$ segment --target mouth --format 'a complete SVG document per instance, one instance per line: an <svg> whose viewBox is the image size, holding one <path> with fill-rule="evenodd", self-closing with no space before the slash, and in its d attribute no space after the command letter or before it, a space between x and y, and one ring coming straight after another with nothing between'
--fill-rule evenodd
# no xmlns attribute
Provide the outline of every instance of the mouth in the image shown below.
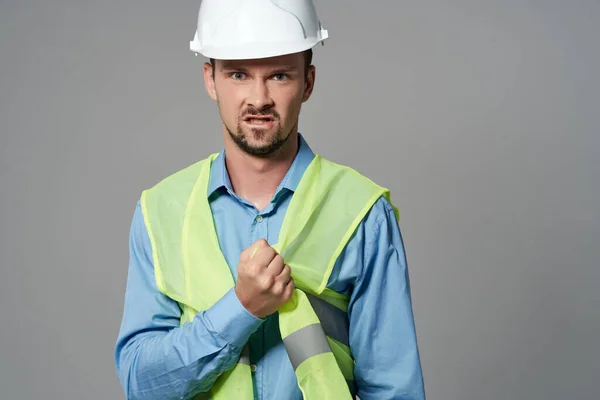
<svg viewBox="0 0 600 400"><path fill-rule="evenodd" d="M269 116L262 116L252 115L244 118L243 120L245 123L254 127L259 126L269 127L273 125L274 121L274 118Z"/></svg>

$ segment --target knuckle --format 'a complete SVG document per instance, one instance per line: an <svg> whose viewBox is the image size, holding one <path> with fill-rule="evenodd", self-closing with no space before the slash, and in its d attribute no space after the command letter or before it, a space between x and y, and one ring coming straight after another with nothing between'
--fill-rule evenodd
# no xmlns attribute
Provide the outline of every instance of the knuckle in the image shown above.
<svg viewBox="0 0 600 400"><path fill-rule="evenodd" d="M273 260L274 263L278 266L280 266L284 264L283 257L281 255L277 254L276 254Z"/></svg>
<svg viewBox="0 0 600 400"><path fill-rule="evenodd" d="M270 275L267 275L262 279L261 284L261 288L266 291L267 290L271 289L274 283L274 277Z"/></svg>
<svg viewBox="0 0 600 400"><path fill-rule="evenodd" d="M271 247L268 247L263 250L266 255L268 255L269 259L272 260L277 256L277 254L275 250Z"/></svg>
<svg viewBox="0 0 600 400"><path fill-rule="evenodd" d="M272 293L276 296L282 296L284 293L285 289L284 285L277 283L279 284L275 284L272 289Z"/></svg>

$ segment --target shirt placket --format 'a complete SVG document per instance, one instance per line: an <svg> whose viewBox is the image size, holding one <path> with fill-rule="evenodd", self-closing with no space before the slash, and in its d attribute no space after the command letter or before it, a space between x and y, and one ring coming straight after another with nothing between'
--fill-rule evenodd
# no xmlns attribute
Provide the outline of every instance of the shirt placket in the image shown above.
<svg viewBox="0 0 600 400"><path fill-rule="evenodd" d="M259 399L265 399L264 388L264 368L262 368L262 360L265 350L265 324L262 324L253 337L252 343L250 345L251 355L250 353L251 368L255 397ZM252 221L252 225L250 231L250 244L260 239L263 238L269 241L268 234L268 217L263 214L256 213Z"/></svg>

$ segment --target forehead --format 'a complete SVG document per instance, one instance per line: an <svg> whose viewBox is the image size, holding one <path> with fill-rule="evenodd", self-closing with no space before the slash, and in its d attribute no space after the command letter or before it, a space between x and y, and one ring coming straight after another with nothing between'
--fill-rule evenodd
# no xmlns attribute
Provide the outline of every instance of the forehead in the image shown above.
<svg viewBox="0 0 600 400"><path fill-rule="evenodd" d="M301 53L295 53L293 54L285 55L267 58L239 60L215 60L215 65L219 70L238 69L275 69L279 68L294 69L300 69L304 63L304 55Z"/></svg>

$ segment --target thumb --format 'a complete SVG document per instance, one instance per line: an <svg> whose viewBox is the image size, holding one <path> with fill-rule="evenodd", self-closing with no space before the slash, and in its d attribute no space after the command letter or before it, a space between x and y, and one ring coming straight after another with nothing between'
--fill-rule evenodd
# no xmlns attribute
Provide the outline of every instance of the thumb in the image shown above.
<svg viewBox="0 0 600 400"><path fill-rule="evenodd" d="M256 255L260 249L264 248L269 246L268 242L265 239L261 238L242 251L240 255L240 261L243 262L249 261L252 257Z"/></svg>

